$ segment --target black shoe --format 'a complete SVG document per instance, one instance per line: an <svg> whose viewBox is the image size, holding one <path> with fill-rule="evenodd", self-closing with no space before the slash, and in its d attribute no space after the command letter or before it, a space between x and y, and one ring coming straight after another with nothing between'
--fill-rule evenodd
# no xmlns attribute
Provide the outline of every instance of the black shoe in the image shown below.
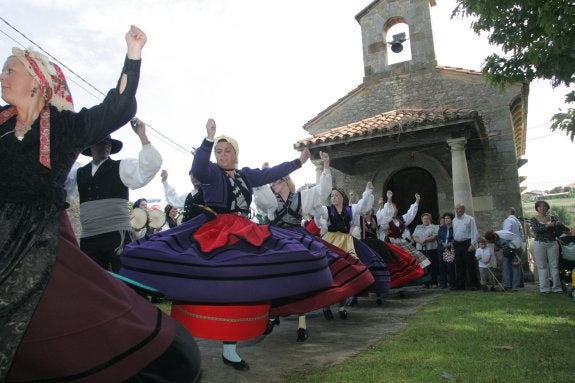
<svg viewBox="0 0 575 383"><path fill-rule="evenodd" d="M275 325L279 326L280 322L279 317L275 317L274 319L269 319L268 322L267 327L263 334L264 335L269 335L273 330Z"/></svg>
<svg viewBox="0 0 575 383"><path fill-rule="evenodd" d="M348 314L346 310L344 309L342 310L338 310L338 312L340 319L345 320L348 318Z"/></svg>
<svg viewBox="0 0 575 383"><path fill-rule="evenodd" d="M307 329L302 328L298 328L297 333L297 342L303 342L307 340L309 336Z"/></svg>
<svg viewBox="0 0 575 383"><path fill-rule="evenodd" d="M330 308L323 310L323 314L326 320L333 320L334 318L334 316Z"/></svg>
<svg viewBox="0 0 575 383"><path fill-rule="evenodd" d="M224 364L232 367L237 370L241 371L245 371L249 370L249 365L243 360L242 360L238 362L233 362L227 359L223 356L222 355L222 359Z"/></svg>
<svg viewBox="0 0 575 383"><path fill-rule="evenodd" d="M358 300L356 296L353 296L350 301L349 304L350 307L356 306L358 302Z"/></svg>

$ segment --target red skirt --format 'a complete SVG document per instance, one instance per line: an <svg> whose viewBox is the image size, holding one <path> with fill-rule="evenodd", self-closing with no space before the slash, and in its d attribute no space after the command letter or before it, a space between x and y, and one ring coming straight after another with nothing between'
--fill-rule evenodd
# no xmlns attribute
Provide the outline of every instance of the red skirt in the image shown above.
<svg viewBox="0 0 575 383"><path fill-rule="evenodd" d="M391 243L385 243L391 250L394 253L399 257L399 260L388 264L391 280L391 288L398 288L407 284L424 276L425 272L416 259L412 255L402 248Z"/></svg>
<svg viewBox="0 0 575 383"><path fill-rule="evenodd" d="M213 340L228 341L239 341L254 338L262 335L267 326L270 306L271 302L254 303L239 305L210 305L192 304L185 302L174 302L171 311L171 316L183 325L195 337Z"/></svg>
<svg viewBox="0 0 575 383"><path fill-rule="evenodd" d="M357 258L328 242L321 240L322 243L338 256L329 265L333 280L330 287L302 297L284 300L274 301L270 313L271 316L284 316L309 312L343 301L349 297L357 295L366 290L373 284L375 279L367 267Z"/></svg>

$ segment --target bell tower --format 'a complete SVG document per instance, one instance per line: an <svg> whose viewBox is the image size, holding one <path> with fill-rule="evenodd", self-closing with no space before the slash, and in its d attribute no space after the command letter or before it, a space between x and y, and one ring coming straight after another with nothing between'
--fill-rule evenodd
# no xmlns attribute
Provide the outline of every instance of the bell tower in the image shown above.
<svg viewBox="0 0 575 383"><path fill-rule="evenodd" d="M356 19L361 26L362 36L364 68L364 75L366 79L376 75L384 75L398 70L404 72L436 66L436 61L432 30L430 7L437 5L435 0L378 0L373 2L357 15Z"/></svg>

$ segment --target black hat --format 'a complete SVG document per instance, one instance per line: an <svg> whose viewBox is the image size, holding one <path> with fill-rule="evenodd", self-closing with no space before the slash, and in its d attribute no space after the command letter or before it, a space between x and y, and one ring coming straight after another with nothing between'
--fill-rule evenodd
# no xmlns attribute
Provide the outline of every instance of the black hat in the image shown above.
<svg viewBox="0 0 575 383"><path fill-rule="evenodd" d="M98 143L105 141L107 141L111 143L111 149L110 154L114 154L119 152L122 148L123 146L122 142L118 140L112 139L110 135L109 135L101 141ZM85 149L80 153L86 156L92 156L90 147L89 147Z"/></svg>

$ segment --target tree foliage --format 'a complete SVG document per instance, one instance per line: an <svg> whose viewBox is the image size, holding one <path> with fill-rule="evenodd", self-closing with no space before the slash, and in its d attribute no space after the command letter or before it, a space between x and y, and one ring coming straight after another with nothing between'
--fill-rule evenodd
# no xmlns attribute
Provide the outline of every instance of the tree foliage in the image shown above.
<svg viewBox="0 0 575 383"><path fill-rule="evenodd" d="M451 17L473 17L472 28L476 33L487 32L489 42L500 47L504 54L491 54L484 61L482 71L490 83L502 86L519 82L530 82L535 79L543 79L550 80L553 87L563 85L570 87L575 81L575 0L515 0L457 0L457 5ZM555 114L552 118L551 130L564 130L573 143L575 136L575 110L571 106L566 111ZM575 89L567 93L565 100L567 104L575 104Z"/></svg>
<svg viewBox="0 0 575 383"><path fill-rule="evenodd" d="M548 213L549 216L553 216L557 218L557 220L567 226L570 226L573 220L573 217L567 208L562 206L553 206Z"/></svg>

